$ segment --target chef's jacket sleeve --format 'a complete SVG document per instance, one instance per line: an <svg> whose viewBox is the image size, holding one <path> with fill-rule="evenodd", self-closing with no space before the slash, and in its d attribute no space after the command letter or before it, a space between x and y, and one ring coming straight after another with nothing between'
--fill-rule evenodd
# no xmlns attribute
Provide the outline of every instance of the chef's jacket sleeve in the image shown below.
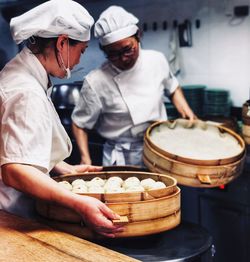
<svg viewBox="0 0 250 262"><path fill-rule="evenodd" d="M93 88L92 89L88 82L85 78L85 80L83 84L83 86L81 90L79 99L73 111L72 116L72 120L78 127L82 128L91 129L94 127L98 120L102 109L102 104L100 99L97 95Z"/></svg>
<svg viewBox="0 0 250 262"><path fill-rule="evenodd" d="M2 118L1 129L1 136L0 140L1 146L1 165L8 163L17 163L33 165L45 172L49 171L52 137L52 125L51 116L45 99L36 94L32 92L18 92L10 97L2 104L1 109Z"/></svg>
<svg viewBox="0 0 250 262"><path fill-rule="evenodd" d="M164 83L165 91L168 96L169 96L174 93L177 88L178 88L179 84L178 80L177 79L174 75L171 70L168 62L166 58L164 56L164 60L166 60L161 62L163 63L161 68L164 68L166 77L165 76Z"/></svg>

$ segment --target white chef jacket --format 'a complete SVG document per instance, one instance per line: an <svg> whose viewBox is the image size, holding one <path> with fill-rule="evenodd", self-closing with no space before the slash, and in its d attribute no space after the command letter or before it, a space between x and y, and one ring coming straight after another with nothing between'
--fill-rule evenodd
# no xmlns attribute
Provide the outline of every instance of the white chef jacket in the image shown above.
<svg viewBox="0 0 250 262"><path fill-rule="evenodd" d="M1 115L0 130L1 134L0 141L0 160L1 166L7 163L16 163L32 165L46 174L58 163L70 155L72 146L69 138L62 125L48 94L48 77L45 70L35 55L33 55L29 49L25 47L14 59L10 61L0 73L0 97ZM27 196L20 192L4 184L0 172L0 208L13 213L23 216L28 217L32 214L33 210L32 200Z"/></svg>
<svg viewBox="0 0 250 262"><path fill-rule="evenodd" d="M101 68L91 71L85 78L78 103L75 108L72 115L72 120L78 127L88 129L95 128L101 136L107 139L110 146L117 151L110 150L106 152L110 159L113 158L109 164L106 160L104 165L111 164L115 161L119 164L127 164L124 160L124 154L120 163L117 162L120 152L131 149L131 143L140 143L139 147L142 147L143 134L151 122L167 119L166 109L163 102L164 88L169 95L173 93L179 85L177 80L170 71L168 63L163 54L157 51L140 49L140 53L135 65L131 69L122 71L113 66L109 61L105 62ZM128 163L132 165L137 163ZM139 148L140 154L142 150Z"/></svg>

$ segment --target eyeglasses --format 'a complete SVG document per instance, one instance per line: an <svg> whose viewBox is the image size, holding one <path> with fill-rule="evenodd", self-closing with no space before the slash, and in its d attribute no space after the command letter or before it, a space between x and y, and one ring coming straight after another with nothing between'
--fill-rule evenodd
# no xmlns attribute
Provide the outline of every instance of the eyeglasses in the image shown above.
<svg viewBox="0 0 250 262"><path fill-rule="evenodd" d="M129 57L134 55L135 54L136 46L130 46L132 47L127 47L120 51L113 52L107 53L106 52L106 56L110 61L114 62L118 60L122 57Z"/></svg>

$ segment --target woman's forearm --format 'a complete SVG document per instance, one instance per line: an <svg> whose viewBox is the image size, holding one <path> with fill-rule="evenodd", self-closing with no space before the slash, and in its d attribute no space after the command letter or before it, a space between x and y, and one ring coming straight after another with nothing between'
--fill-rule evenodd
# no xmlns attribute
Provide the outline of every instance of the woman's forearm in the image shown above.
<svg viewBox="0 0 250 262"><path fill-rule="evenodd" d="M33 166L21 164L6 164L1 167L3 181L6 185L14 188L17 190L36 198L59 204L74 210L81 216L89 227L100 234L110 237L114 237L116 232L120 232L123 230L121 226L115 225L110 221L113 219L119 219L119 216L116 214L103 203L95 198L76 194L62 187L54 180Z"/></svg>
<svg viewBox="0 0 250 262"><path fill-rule="evenodd" d="M188 104L184 95L182 91L181 87L178 87L175 91L171 97L171 100L173 104L174 104L178 111L181 115L184 118L188 118L192 120L196 118L196 117L192 110Z"/></svg>
<svg viewBox="0 0 250 262"><path fill-rule="evenodd" d="M80 128L73 123L72 126L72 130L78 146L79 152L80 150L81 159L81 163L84 164L90 164L92 163L89 151L88 142L88 135L86 131L84 129Z"/></svg>
<svg viewBox="0 0 250 262"><path fill-rule="evenodd" d="M69 206L69 201L72 201L73 197L71 192L69 192L63 188L55 181L45 174L33 166L20 164L7 164L2 166L2 174L3 182L7 185L16 189L17 190L27 194L35 198L43 199L43 200L56 202L58 203L62 203L67 206Z"/></svg>

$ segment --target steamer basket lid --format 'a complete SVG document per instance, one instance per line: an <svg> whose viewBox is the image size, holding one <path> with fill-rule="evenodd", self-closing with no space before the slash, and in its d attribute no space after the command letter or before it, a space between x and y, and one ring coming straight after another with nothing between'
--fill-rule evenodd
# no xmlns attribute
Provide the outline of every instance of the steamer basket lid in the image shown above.
<svg viewBox="0 0 250 262"><path fill-rule="evenodd" d="M241 158L245 151L245 144L242 138L233 131L224 127L215 125L198 120L191 125L189 120L177 119L178 120L159 122L155 123L149 127L146 133L146 138L152 147L156 150L170 158L187 163L205 165L222 165L232 163Z"/></svg>

